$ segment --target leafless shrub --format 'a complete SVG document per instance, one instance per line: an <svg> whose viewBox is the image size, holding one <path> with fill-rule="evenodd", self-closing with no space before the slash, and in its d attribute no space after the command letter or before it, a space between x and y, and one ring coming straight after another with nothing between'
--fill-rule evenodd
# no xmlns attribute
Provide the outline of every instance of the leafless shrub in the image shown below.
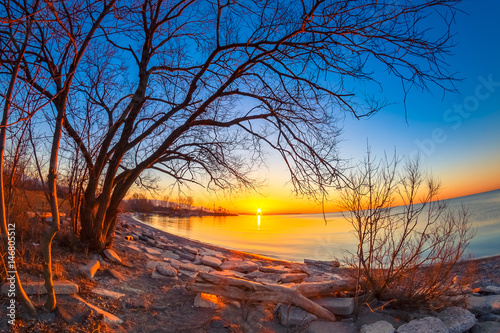
<svg viewBox="0 0 500 333"><path fill-rule="evenodd" d="M422 172L418 158L406 162L400 173L399 168L401 160L397 158L380 160L372 159L369 152L367 157L350 177L351 184L341 192L341 208L347 212L343 215L353 226L359 243L357 253L351 253L346 256L346 263L356 268L358 285L363 290L380 300L396 300L400 304L430 304L457 287L457 279L454 279L456 266L464 257L466 248L474 234L470 229L468 209L464 207L455 212L449 211L446 202L436 200L441 187L436 180Z"/></svg>

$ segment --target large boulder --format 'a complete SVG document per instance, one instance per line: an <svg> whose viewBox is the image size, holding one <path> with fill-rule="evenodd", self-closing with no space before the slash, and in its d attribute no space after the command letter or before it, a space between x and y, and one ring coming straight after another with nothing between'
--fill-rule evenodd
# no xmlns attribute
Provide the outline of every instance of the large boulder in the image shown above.
<svg viewBox="0 0 500 333"><path fill-rule="evenodd" d="M427 317L420 319L416 320L412 320L412 321L399 327L396 332L399 333L449 333L449 331L445 324L439 319L434 317Z"/></svg>
<svg viewBox="0 0 500 333"><path fill-rule="evenodd" d="M394 333L395 329L393 325L386 321L378 321L372 324L363 325L360 330L360 333Z"/></svg>
<svg viewBox="0 0 500 333"><path fill-rule="evenodd" d="M305 333L357 333L358 329L355 323L351 322L331 322L313 321L306 330L302 331Z"/></svg>
<svg viewBox="0 0 500 333"><path fill-rule="evenodd" d="M465 298L466 307L468 310L477 315L482 315L490 313L500 314L500 295L482 296L474 296L470 295Z"/></svg>
<svg viewBox="0 0 500 333"><path fill-rule="evenodd" d="M477 321L475 315L469 311L465 309L458 307L449 307L440 312L437 317L448 327L450 333L462 333L466 332L474 326Z"/></svg>
<svg viewBox="0 0 500 333"><path fill-rule="evenodd" d="M324 297L311 300L315 302L325 308L331 312L336 315L349 315L353 313L354 309L354 298Z"/></svg>
<svg viewBox="0 0 500 333"><path fill-rule="evenodd" d="M478 323L471 329L471 333L496 333L500 332L500 322L495 322L489 321L487 322L480 322Z"/></svg>

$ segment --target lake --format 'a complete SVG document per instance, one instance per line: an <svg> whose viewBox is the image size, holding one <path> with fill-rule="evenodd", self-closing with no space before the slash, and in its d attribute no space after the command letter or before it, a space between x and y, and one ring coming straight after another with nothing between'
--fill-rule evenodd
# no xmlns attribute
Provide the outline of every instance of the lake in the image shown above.
<svg viewBox="0 0 500 333"><path fill-rule="evenodd" d="M171 217L153 214L149 215L135 214L135 218L158 229L180 236L236 250L264 255L273 258L299 262L303 262L303 259L330 260L341 257L344 250L354 252L356 248L356 238L352 232L353 228L343 217L341 213L326 213L326 223L322 214L270 215L246 215L222 217L195 217L185 218ZM468 248L470 253L476 258L496 255L500 255L500 190L488 192L447 200L450 209L459 210L462 204L469 207L471 224L476 231L476 235Z"/></svg>

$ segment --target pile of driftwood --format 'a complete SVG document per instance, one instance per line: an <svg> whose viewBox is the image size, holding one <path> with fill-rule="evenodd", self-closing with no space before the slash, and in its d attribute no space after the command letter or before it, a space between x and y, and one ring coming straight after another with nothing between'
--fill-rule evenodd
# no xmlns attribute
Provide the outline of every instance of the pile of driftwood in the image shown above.
<svg viewBox="0 0 500 333"><path fill-rule="evenodd" d="M354 284L346 280L335 280L323 282L307 282L294 285L284 285L263 283L255 282L239 278L223 276L216 274L200 272L195 282L187 288L191 291L210 294L224 297L228 299L238 301L291 304L301 308L310 313L315 315L319 318L331 321L336 321L336 316L323 307L309 299L310 297L327 296L332 296L336 293L344 291L350 291L354 290Z"/></svg>

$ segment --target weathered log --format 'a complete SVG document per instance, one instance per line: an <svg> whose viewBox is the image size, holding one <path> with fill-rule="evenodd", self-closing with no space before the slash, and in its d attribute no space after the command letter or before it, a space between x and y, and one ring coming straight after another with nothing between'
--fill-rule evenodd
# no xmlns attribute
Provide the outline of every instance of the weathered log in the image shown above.
<svg viewBox="0 0 500 333"><path fill-rule="evenodd" d="M336 321L336 316L326 309L304 296L298 288L294 287L254 282L241 279L223 276L207 273L200 273L196 282L192 285L187 287L191 291L211 294L225 297L233 300L246 301L280 303L291 304L299 307L310 313L316 315L317 317L331 321ZM307 295L315 296L326 290L328 283L312 283L307 287L302 288ZM330 284L330 286L335 286L335 284Z"/></svg>

